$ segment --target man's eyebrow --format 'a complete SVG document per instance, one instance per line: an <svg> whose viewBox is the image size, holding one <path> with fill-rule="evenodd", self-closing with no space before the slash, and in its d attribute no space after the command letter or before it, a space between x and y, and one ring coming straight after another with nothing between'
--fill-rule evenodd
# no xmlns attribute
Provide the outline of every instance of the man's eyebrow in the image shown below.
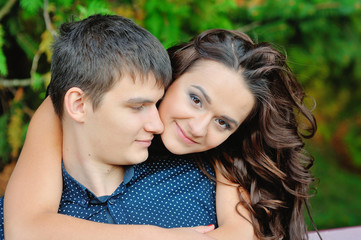
<svg viewBox="0 0 361 240"><path fill-rule="evenodd" d="M199 90L203 95L206 101L210 104L211 104L211 100L209 96L206 92L201 86L197 85L190 85L193 87Z"/></svg>
<svg viewBox="0 0 361 240"><path fill-rule="evenodd" d="M127 103L154 103L155 101L153 100L139 97L137 98L131 98L127 100Z"/></svg>

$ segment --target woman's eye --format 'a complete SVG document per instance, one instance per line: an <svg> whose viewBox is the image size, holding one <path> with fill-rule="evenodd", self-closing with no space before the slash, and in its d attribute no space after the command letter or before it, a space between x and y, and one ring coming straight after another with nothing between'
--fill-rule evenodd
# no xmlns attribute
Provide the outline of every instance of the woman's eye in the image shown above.
<svg viewBox="0 0 361 240"><path fill-rule="evenodd" d="M226 129L230 129L230 125L225 121L221 119L216 119L216 121L221 128Z"/></svg>
<svg viewBox="0 0 361 240"><path fill-rule="evenodd" d="M200 98L195 95L191 94L190 97L193 103L196 104L196 105L201 107L202 105Z"/></svg>

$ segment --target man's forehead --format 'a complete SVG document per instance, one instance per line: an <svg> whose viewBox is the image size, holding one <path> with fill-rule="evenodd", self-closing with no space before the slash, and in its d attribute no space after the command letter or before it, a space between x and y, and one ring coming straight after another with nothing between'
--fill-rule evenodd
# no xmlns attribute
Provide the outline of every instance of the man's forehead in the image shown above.
<svg viewBox="0 0 361 240"><path fill-rule="evenodd" d="M129 98L127 99L133 98L138 100L142 98L151 100L152 102L157 101L164 95L165 90L164 86L159 86L155 80L154 76L150 76L147 78L133 78L129 76L124 76L120 79L119 79L114 87L114 91L115 91L124 99Z"/></svg>
<svg viewBox="0 0 361 240"><path fill-rule="evenodd" d="M134 72L130 71L125 71L127 72L123 72L119 78L118 76L118 82L124 81L125 80L127 81L132 80L133 84L135 85L139 85L139 84L151 86L152 85L157 86L159 89L164 90L166 87L167 83L162 79L158 79L156 78L154 73L152 72L144 73L137 71Z"/></svg>

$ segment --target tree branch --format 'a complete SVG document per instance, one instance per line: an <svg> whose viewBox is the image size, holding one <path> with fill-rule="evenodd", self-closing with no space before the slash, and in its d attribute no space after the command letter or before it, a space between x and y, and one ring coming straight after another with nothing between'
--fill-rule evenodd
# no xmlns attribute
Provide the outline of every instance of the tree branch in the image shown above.
<svg viewBox="0 0 361 240"><path fill-rule="evenodd" d="M26 79L1 79L0 77L0 86L7 87L7 88L12 87L16 87L23 86L21 87L30 86L31 84L31 80L30 78Z"/></svg>
<svg viewBox="0 0 361 240"><path fill-rule="evenodd" d="M38 50L34 56L31 69L30 73L31 77L30 82L31 80L31 85L34 82L36 70L37 70L38 64L41 54L42 53Z"/></svg>
<svg viewBox="0 0 361 240"><path fill-rule="evenodd" d="M47 30L51 33L54 38L57 34L53 27L49 14L48 9L48 0L44 0L44 5L43 14Z"/></svg>
<svg viewBox="0 0 361 240"><path fill-rule="evenodd" d="M237 29L237 31L246 32L250 31L260 26L261 24L261 22L257 21L255 22L253 22L249 24L245 25L244 26Z"/></svg>
<svg viewBox="0 0 361 240"><path fill-rule="evenodd" d="M2 8L0 11L0 20L7 14L9 13L12 7L16 2L18 0L9 0Z"/></svg>

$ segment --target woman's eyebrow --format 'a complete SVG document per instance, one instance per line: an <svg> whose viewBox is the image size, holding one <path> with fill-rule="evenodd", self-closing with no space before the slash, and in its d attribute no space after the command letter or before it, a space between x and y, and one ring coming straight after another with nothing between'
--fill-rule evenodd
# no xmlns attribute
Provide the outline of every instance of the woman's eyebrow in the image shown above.
<svg viewBox="0 0 361 240"><path fill-rule="evenodd" d="M220 116L225 119L229 122L233 123L235 126L236 127L238 128L239 125L237 121L229 117L225 116Z"/></svg>
<svg viewBox="0 0 361 240"><path fill-rule="evenodd" d="M191 87L193 87L199 90L203 95L206 101L210 104L211 104L211 100L209 96L206 92L201 86L197 85L191 85Z"/></svg>

